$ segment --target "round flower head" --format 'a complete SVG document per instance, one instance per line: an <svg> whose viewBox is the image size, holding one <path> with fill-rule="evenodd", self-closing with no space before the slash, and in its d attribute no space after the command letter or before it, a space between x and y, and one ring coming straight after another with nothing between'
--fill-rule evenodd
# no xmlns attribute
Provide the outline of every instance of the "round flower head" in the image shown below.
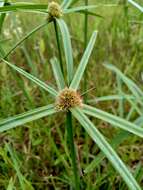
<svg viewBox="0 0 143 190"><path fill-rule="evenodd" d="M59 4L53 1L51 3L50 1L48 8L48 12L49 14L48 19L52 20L54 18L60 18L62 15L62 10Z"/></svg>
<svg viewBox="0 0 143 190"><path fill-rule="evenodd" d="M60 111L67 111L71 108L73 107L80 106L81 108L82 104L82 100L80 96L75 90L67 88L66 88L62 90L59 94L56 100L56 109Z"/></svg>

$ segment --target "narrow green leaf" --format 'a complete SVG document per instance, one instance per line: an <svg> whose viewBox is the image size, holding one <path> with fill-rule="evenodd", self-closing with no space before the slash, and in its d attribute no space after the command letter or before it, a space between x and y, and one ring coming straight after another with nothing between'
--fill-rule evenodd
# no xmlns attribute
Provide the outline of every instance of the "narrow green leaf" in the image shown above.
<svg viewBox="0 0 143 190"><path fill-rule="evenodd" d="M124 140L127 140L128 137L130 137L130 133L125 131L122 131L120 132L116 135L115 136L111 141L110 144L115 148L116 148L122 143L123 143ZM99 165L101 161L106 157L104 155L101 151L92 162L85 168L84 172L87 173L92 172L95 168L95 167ZM137 125L142 126L143 124L143 117L141 116L135 120L134 123Z"/></svg>
<svg viewBox="0 0 143 190"><path fill-rule="evenodd" d="M29 190L34 190L34 189L29 181L26 180L26 179L22 174L20 170L19 162L18 158L16 154L10 145L10 144L5 143L7 144L5 145L7 150L9 153L12 161L12 165L16 172L16 174L19 180L20 185L22 190L28 189Z"/></svg>
<svg viewBox="0 0 143 190"><path fill-rule="evenodd" d="M88 115L92 116L107 122L116 127L118 127L122 129L132 133L140 137L143 137L143 128L141 128L134 124L119 117L115 116L111 114L93 107L86 105L84 105L83 108L83 112L87 114Z"/></svg>
<svg viewBox="0 0 143 190"><path fill-rule="evenodd" d="M46 10L48 6L47 4L40 4L26 3L11 3L10 7L9 5L2 7L0 7L0 13L3 13L10 12L23 10L28 11L39 11Z"/></svg>
<svg viewBox="0 0 143 190"><path fill-rule="evenodd" d="M135 97L132 95L127 94L123 94L121 95L112 95L97 97L93 99L89 100L88 99L88 103L95 103L104 101L108 101L121 100L126 100L130 99L135 100Z"/></svg>
<svg viewBox="0 0 143 190"><path fill-rule="evenodd" d="M63 0L61 7L62 5L62 7L67 9L68 8L72 6L78 2L80 0Z"/></svg>
<svg viewBox="0 0 143 190"><path fill-rule="evenodd" d="M97 35L97 31L95 31L92 35L88 45L83 56L79 65L73 79L71 83L70 88L72 88L76 90L77 89L82 78L88 62L90 56L94 46L96 39Z"/></svg>
<svg viewBox="0 0 143 190"><path fill-rule="evenodd" d="M106 140L105 138L98 130L93 124L86 116L82 111L80 108L73 108L75 109L71 109L71 111L74 116L80 123L82 125L89 135L95 142L103 152L110 161L114 167L119 173L126 183L130 190L141 190L140 186L138 184L135 179L132 175L131 173L125 165L120 158L113 149L110 145Z"/></svg>
<svg viewBox="0 0 143 190"><path fill-rule="evenodd" d="M13 64L12 64L9 62L3 59L1 59L1 60L15 70L19 73L21 74L36 84L40 87L47 91L53 96L54 96L54 97L58 95L57 91L53 88L48 85L40 80L29 73L28 73L22 69L18 67Z"/></svg>
<svg viewBox="0 0 143 190"><path fill-rule="evenodd" d="M0 14L0 34L1 34L4 21L6 14ZM4 0L0 2L0 8L5 6L5 4L7 1L8 0Z"/></svg>
<svg viewBox="0 0 143 190"><path fill-rule="evenodd" d="M123 81L127 86L132 93L137 99L141 104L143 104L142 100L143 94L142 90L130 79L123 74L118 68L111 64L104 64L105 67L110 70L116 73Z"/></svg>
<svg viewBox="0 0 143 190"><path fill-rule="evenodd" d="M27 34L21 39L8 51L4 57L5 60L13 51L27 39L31 36L36 32L40 30L40 29L44 27L49 23L47 21L43 23L32 30L33 31L28 32L28 34Z"/></svg>
<svg viewBox="0 0 143 190"><path fill-rule="evenodd" d="M78 0L72 0L71 4L69 5L72 6L78 2L80 1Z"/></svg>
<svg viewBox="0 0 143 190"><path fill-rule="evenodd" d="M96 14L97 13L91 12L92 11L82 10L82 11L78 11L77 13L86 14L91 16L94 16L94 17L99 17L99 18L102 18L102 19L105 18L102 15ZM76 13L76 12L75 12Z"/></svg>
<svg viewBox="0 0 143 190"><path fill-rule="evenodd" d="M68 8L64 8L64 11L62 11L66 14L77 12L82 12L89 9L99 8L102 7L103 9L103 7L107 8L110 7L108 8L115 7L119 6L118 2L117 4L99 4L95 5L81 6L73 8L69 8L69 5ZM73 3L69 4L72 5L73 5Z"/></svg>
<svg viewBox="0 0 143 190"><path fill-rule="evenodd" d="M142 12L143 12L143 6L139 5L139 4L132 0L128 0L129 4L130 2L131 4Z"/></svg>
<svg viewBox="0 0 143 190"><path fill-rule="evenodd" d="M61 69L59 62L55 56L54 59L53 57L50 61L52 66L53 71L56 81L57 85L59 90L61 90L65 88L65 83L63 75Z"/></svg>
<svg viewBox="0 0 143 190"><path fill-rule="evenodd" d="M26 112L22 114L17 115L7 119L5 119L1 121L0 122L0 132L3 132L16 127L24 124L41 118L56 113L56 110L54 109L54 105L50 105L46 106L34 109L31 111Z"/></svg>
<svg viewBox="0 0 143 190"><path fill-rule="evenodd" d="M61 6L63 9L67 9L71 4L73 0L64 0L61 5Z"/></svg>
<svg viewBox="0 0 143 190"><path fill-rule="evenodd" d="M71 38L69 33L68 28L65 22L61 19L58 19L56 20L60 28L62 36L62 39L63 41L65 54L67 66L67 73L68 83L69 85L72 80L73 78L73 57L72 52L71 41L70 37Z"/></svg>
<svg viewBox="0 0 143 190"><path fill-rule="evenodd" d="M24 179L21 173L19 168L19 164L17 160L11 147L9 144L4 145L6 146L6 148L10 155L12 162L13 168L15 169L17 176L19 180L20 186L22 190L25 190L24 180L22 179Z"/></svg>
<svg viewBox="0 0 143 190"><path fill-rule="evenodd" d="M89 9L93 9L98 7L98 5L90 5L86 6L81 6L73 8L68 9L64 9L63 12L65 14L67 14L81 11L88 10Z"/></svg>
<svg viewBox="0 0 143 190"><path fill-rule="evenodd" d="M14 190L14 181L12 177L11 177L9 181L9 182L8 186L6 190Z"/></svg>

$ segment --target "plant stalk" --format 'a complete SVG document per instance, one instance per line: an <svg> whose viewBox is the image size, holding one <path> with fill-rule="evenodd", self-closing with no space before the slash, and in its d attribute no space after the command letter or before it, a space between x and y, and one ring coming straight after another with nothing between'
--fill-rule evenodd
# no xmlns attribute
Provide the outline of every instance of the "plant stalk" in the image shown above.
<svg viewBox="0 0 143 190"><path fill-rule="evenodd" d="M73 131L72 120L72 116L70 111L68 111L66 117L66 125L67 129L68 141L70 148L71 154L72 166L74 175L75 189L76 190L80 190L80 179L78 173L78 169L76 159L76 153L74 143ZM56 37L58 49L59 54L60 66L63 74L64 76L64 71L63 67L62 56L60 42L58 30L57 24L55 18L54 21L54 25Z"/></svg>
<svg viewBox="0 0 143 190"><path fill-rule="evenodd" d="M75 186L75 190L80 190L80 179L78 173L78 168L76 158L76 153L74 143L73 131L72 120L72 116L70 111L68 111L66 116L67 120L67 128L68 138L68 142L70 147L71 153L72 165L74 176Z"/></svg>
<svg viewBox="0 0 143 190"><path fill-rule="evenodd" d="M87 45L88 31L88 14L89 13L85 12L84 27L84 50L85 50ZM88 91L87 90L87 80L88 74L87 76L87 71L85 71L84 78L84 92ZM84 97L84 101L86 104L87 98L87 94L85 94ZM85 6L89 5L88 4L88 0L85 0Z"/></svg>
<svg viewBox="0 0 143 190"><path fill-rule="evenodd" d="M55 19L52 21L54 22L54 26L56 37L57 44L59 56L60 64L61 69L63 74L64 74L63 64L62 57L61 49L60 44L60 40L58 30L57 24Z"/></svg>

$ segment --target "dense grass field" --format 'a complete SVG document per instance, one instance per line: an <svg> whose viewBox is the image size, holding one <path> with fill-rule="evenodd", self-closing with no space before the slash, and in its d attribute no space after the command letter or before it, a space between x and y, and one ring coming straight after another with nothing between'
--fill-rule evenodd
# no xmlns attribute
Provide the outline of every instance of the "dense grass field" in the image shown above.
<svg viewBox="0 0 143 190"><path fill-rule="evenodd" d="M0 190L66 190L70 189L79 190L136 190L143 189L143 113L143 0L136 0L138 7L125 0L80 0L74 1L69 10L73 7L79 7L87 5L96 5L96 7L89 7L87 15L85 7L83 10L66 14L61 17L64 21L63 23L54 19L36 32L32 30L48 21L48 13L37 10L10 9L15 3L34 3L40 5L48 5L47 0L35 0L31 1L11 0L6 2L4 7L0 0L0 105ZM43 117L39 116L34 120L36 117L33 112L29 120L18 120L15 116L40 107L55 103L55 99L37 82L33 78L34 83L28 79L27 74L23 74L17 69L20 68L34 76L57 90L57 85L62 86L58 79L53 78L60 75L53 72L54 68L57 72L62 70L59 63L59 70L50 62L56 57L60 62L62 58L63 74L66 81L66 88L70 85L77 90L83 102L98 110L90 110L83 105L78 109L71 108L72 118L69 111L59 110L55 114ZM78 66L82 63L81 59L86 51L88 46L88 51L84 58L85 63L89 53L88 63L84 74L80 77L80 73L84 72L84 66L82 65L74 83L68 81L71 70L66 65L68 60L72 62L71 56L72 53L74 68L72 73L75 77ZM118 158L114 157L116 152L129 170L124 169ZM91 132L92 127L98 129L100 136L97 131ZM81 79L80 85L76 88L79 78ZM110 144L115 151L110 151ZM72 52L70 50L70 41L71 39ZM1 8L8 7L8 11ZM63 2L54 0L60 4ZM59 51L61 51L61 59L60 58ZM89 121L87 118L84 114L88 115ZM59 101L57 104L61 108ZM12 119L6 119L12 117Z"/></svg>

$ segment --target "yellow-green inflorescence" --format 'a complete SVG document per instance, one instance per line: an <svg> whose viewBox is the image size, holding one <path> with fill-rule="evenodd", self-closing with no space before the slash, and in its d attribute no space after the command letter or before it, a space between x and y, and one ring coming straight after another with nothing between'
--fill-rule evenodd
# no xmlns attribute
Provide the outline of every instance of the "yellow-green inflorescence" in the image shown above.
<svg viewBox="0 0 143 190"><path fill-rule="evenodd" d="M69 88L66 88L62 90L57 97L56 102L56 109L59 111L67 111L71 108L79 106L80 107L82 107L82 99L79 93L78 92L74 90Z"/></svg>
<svg viewBox="0 0 143 190"><path fill-rule="evenodd" d="M48 11L49 15L48 14L48 19L51 20L54 18L59 18L63 15L61 6L57 3L53 1L49 3L48 7Z"/></svg>

